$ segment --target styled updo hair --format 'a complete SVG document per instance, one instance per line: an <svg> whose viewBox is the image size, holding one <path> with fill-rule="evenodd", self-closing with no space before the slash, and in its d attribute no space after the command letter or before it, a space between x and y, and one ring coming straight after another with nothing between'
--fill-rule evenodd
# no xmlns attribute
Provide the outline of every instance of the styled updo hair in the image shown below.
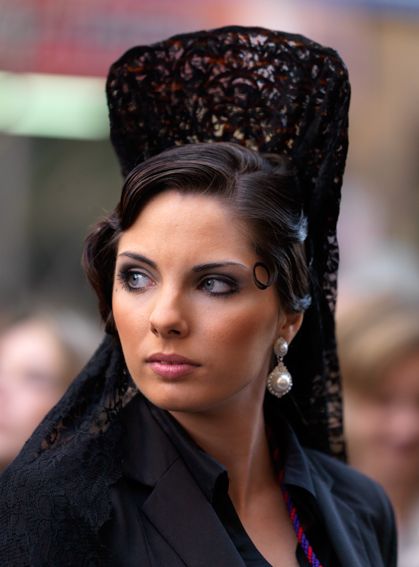
<svg viewBox="0 0 419 567"><path fill-rule="evenodd" d="M118 240L121 234L132 226L142 210L154 196L168 190L212 196L223 201L235 217L245 222L249 228L249 237L260 260L253 270L255 284L261 289L275 284L283 309L289 312L302 312L310 305L309 278L304 247L307 229L302 203L302 198L296 174L285 159L275 155L265 156L234 143L216 142L183 145L163 152L137 165L127 176L122 189L121 199L114 211L96 225L86 239L83 257L83 265L88 278L98 297L100 312L108 331L113 331L112 302L112 290Z"/></svg>

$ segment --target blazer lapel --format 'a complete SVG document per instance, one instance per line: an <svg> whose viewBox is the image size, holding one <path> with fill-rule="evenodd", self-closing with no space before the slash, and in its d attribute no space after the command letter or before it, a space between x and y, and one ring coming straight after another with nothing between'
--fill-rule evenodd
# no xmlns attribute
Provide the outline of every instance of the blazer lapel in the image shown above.
<svg viewBox="0 0 419 567"><path fill-rule="evenodd" d="M244 567L244 563L230 539L211 505L197 486L193 478L181 460L177 460L158 482L151 494L144 504L142 510L154 526L184 561L188 565L195 567L211 565L234 567Z"/></svg>
<svg viewBox="0 0 419 567"><path fill-rule="evenodd" d="M158 425L140 395L131 401L125 409L127 422L134 421L136 426L127 428L124 440L128 445L123 464L125 474L148 487L150 491L141 507L141 511L186 565L192 567L203 567L209 565L220 567L244 567L243 561L227 534L216 513L175 449L166 433ZM333 493L334 480L325 471L319 472L300 449L301 456L292 466L298 470L304 465L309 483L303 487L314 493L330 539L338 556L340 564L345 567L360 567L370 555L360 528L359 520L350 507ZM370 557L371 565L381 566L380 557Z"/></svg>
<svg viewBox="0 0 419 567"><path fill-rule="evenodd" d="M155 528L188 566L195 567L211 565L219 567L244 567L244 563L210 503L198 486L164 431L159 427L141 396L136 396L125 409L125 458L123 464L123 472L129 477L150 488L150 493L142 505L140 513L145 515Z"/></svg>

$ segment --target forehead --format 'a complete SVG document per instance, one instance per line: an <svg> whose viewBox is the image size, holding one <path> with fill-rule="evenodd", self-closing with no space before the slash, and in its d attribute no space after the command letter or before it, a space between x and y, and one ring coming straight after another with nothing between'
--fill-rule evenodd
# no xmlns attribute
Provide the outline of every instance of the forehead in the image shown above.
<svg viewBox="0 0 419 567"><path fill-rule="evenodd" d="M143 209L132 226L121 234L118 247L118 253L129 250L162 256L166 255L194 259L205 257L205 261L217 260L222 256L226 259L231 256L239 257L243 261L254 262L258 259L251 243L250 232L246 223L236 217L226 201L217 197L192 193L183 193L171 189L154 197Z"/></svg>

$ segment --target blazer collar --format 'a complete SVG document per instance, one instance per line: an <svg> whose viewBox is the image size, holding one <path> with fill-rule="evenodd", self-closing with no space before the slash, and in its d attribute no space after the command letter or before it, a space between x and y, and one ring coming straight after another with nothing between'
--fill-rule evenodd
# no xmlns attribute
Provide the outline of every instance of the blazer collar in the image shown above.
<svg viewBox="0 0 419 567"><path fill-rule="evenodd" d="M296 435L288 423L284 419L283 428L286 438L285 442L286 450L286 456L284 464L284 484L291 486L296 486L304 489L310 493L316 499L316 490L313 479L314 470L298 440ZM324 480L330 486L333 482L331 478L326 476Z"/></svg>
<svg viewBox="0 0 419 567"><path fill-rule="evenodd" d="M149 410L149 405L139 392L123 410L122 421L123 429L122 440L123 448L122 471L124 475L150 487L155 486L164 474L179 457L177 452L164 432L157 426Z"/></svg>
<svg viewBox="0 0 419 567"><path fill-rule="evenodd" d="M153 488L142 507L142 511L187 565L228 565L232 567L243 567L244 563L233 544L227 536L225 530L211 504L211 499L185 464L178 447L174 445L170 437L170 424L163 427L156 418L153 407L139 394L125 407L123 422L125 424L123 474ZM342 565L346 567L360 567L366 552L355 514L345 502L333 495L334 480L323 467L316 466L301 446L291 428L287 425L288 445L284 481L290 487L297 486L306 490L314 497L326 527L327 532Z"/></svg>
<svg viewBox="0 0 419 567"><path fill-rule="evenodd" d="M230 567L244 567L244 563L233 543L228 536L212 505L202 492L181 460L176 460L160 480L144 504L142 510L154 526L185 562L187 566L226 565Z"/></svg>
<svg viewBox="0 0 419 567"><path fill-rule="evenodd" d="M154 486L175 461L181 458L210 501L214 485L218 477L225 472L225 468L208 455L203 452L171 416L148 402L142 395L138 393L124 409L122 421L124 429L122 470L125 475L149 486ZM319 474L311 463L291 427L283 420L283 429L286 440L286 453L284 483L305 489L316 498L316 488L312 477ZM322 480L330 487L334 480L326 473L322 471ZM199 470L199 480L195 473ZM205 470L202 464L205 459Z"/></svg>
<svg viewBox="0 0 419 567"><path fill-rule="evenodd" d="M164 472L180 457L208 499L212 501L214 488L220 476L227 477L226 469L209 455L200 449L194 441L169 413L159 409L139 394L127 406L124 411L123 423L124 427L123 444L123 452L124 456L122 466L123 473L127 476L135 479L146 485L152 486L156 484Z"/></svg>
<svg viewBox="0 0 419 567"><path fill-rule="evenodd" d="M211 456L203 451L180 425L168 412L164 412L149 403L150 413L165 432L196 482L210 502L212 502L216 485L219 479L228 486L227 470Z"/></svg>
<svg viewBox="0 0 419 567"><path fill-rule="evenodd" d="M347 567L358 567L365 563L366 551L363 538L359 526L359 521L353 510L334 491L335 480L323 466L315 465L310 456L310 451L305 451L300 444L294 432L288 424L284 422L288 443L284 474L284 483L290 487L294 486L305 489L313 496L321 516L324 521L326 530L341 564Z"/></svg>
<svg viewBox="0 0 419 567"><path fill-rule="evenodd" d="M125 425L123 474L151 487L152 490L142 506L141 511L188 566L211 565L229 565L229 567L245 567L244 563L220 521L208 498L186 466L178 451L151 411L151 406L142 396L136 396L125 409L124 421Z"/></svg>

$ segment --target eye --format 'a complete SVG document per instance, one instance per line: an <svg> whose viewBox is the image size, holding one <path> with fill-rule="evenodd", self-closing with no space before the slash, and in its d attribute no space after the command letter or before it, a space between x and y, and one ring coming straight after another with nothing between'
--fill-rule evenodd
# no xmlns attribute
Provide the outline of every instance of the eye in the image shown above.
<svg viewBox="0 0 419 567"><path fill-rule="evenodd" d="M202 280L199 287L206 292L211 295L228 295L234 293L238 290L238 286L236 282L228 278L222 277L208 277Z"/></svg>
<svg viewBox="0 0 419 567"><path fill-rule="evenodd" d="M142 291L147 289L153 286L154 284L153 280L149 276L143 272L136 270L129 270L123 271L119 274L119 278L122 283L124 287L130 291Z"/></svg>

